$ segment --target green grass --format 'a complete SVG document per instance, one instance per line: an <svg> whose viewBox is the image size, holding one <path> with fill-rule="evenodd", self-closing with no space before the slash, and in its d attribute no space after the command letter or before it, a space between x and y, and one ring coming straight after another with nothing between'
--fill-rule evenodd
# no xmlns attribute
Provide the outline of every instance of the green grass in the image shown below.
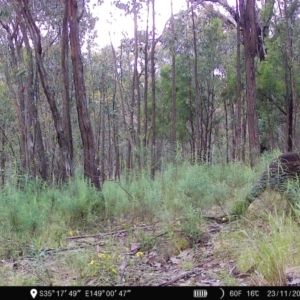
<svg viewBox="0 0 300 300"><path fill-rule="evenodd" d="M6 236L10 237L9 241L2 240L3 244L0 248L0 255L7 257L13 257L26 254L29 250L23 246L39 236L41 246L48 247L62 245L64 239L70 230L83 232L87 230L91 232L98 230L101 225L109 222L132 223L151 223L161 222L172 227L172 222L181 219L180 227L187 235L196 236L201 228L202 211L214 206L218 206L227 211L230 203L245 194L247 184L251 175L251 169L236 163L235 164L210 166L206 165L191 165L183 162L180 166L168 165L163 172L158 173L154 181L144 172L134 175L135 180L123 179L119 182L109 181L105 182L102 192L97 191L81 177L77 176L65 184L59 187L48 185L38 180L32 181L24 180L21 190L11 183L3 187L0 191L0 204L3 208L0 213L0 229L2 237Z"/></svg>
<svg viewBox="0 0 300 300"><path fill-rule="evenodd" d="M164 260L165 260L198 243L206 233L204 216L220 215L234 211L244 218L232 223L236 228L228 233L220 233L215 242L215 254L223 259L235 259L241 273L253 268L257 272L251 278L253 284L259 284L259 280L270 285L283 283L287 267L296 267L300 262L298 251L300 241L297 223L300 205L298 204L299 192L291 185L294 202L293 214L280 210L268 210L268 206L264 205L264 213L248 221L243 200L260 173L275 155L262 157L261 164L254 169L238 163L211 165L194 165L184 162L177 165L168 165L151 180L147 172L129 174L119 182L106 181L101 192L96 190L85 180L77 175L68 182L58 187L35 180L23 180L22 187L18 187L13 181L0 188L0 257L7 262L0 269L0 285L19 285L50 284L57 285L61 282L73 285L98 284L102 285L119 284L116 273L128 249L138 241L140 254L159 249ZM127 230L126 238L106 237L102 242L94 239L81 248L81 240L72 240L68 237L122 230ZM11 272L10 260L23 260L27 257L35 258L36 266L30 273L27 266L20 272ZM56 254L54 260L45 249L64 249L75 248L69 252ZM234 277L221 272L222 281L235 285L239 284ZM137 268L143 261L143 257L132 257L130 268ZM137 272L132 278L137 285L141 280ZM152 226L151 232L145 231L143 225ZM190 260L183 269L192 269ZM267 192L265 196L271 199L272 195ZM260 223L256 224L256 219L263 223L263 229ZM96 241L97 247L89 247ZM136 226L141 229L132 230Z"/></svg>
<svg viewBox="0 0 300 300"><path fill-rule="evenodd" d="M298 266L300 262L300 258L297 254L300 244L300 230L296 223L290 216L284 215L270 215L268 221L266 223L265 228L256 227L252 227L252 234L249 230L245 236L247 240L246 247L242 249L237 261L238 268L244 272L252 268L256 271L252 278L253 285L285 285L286 279L286 273L291 266Z"/></svg>

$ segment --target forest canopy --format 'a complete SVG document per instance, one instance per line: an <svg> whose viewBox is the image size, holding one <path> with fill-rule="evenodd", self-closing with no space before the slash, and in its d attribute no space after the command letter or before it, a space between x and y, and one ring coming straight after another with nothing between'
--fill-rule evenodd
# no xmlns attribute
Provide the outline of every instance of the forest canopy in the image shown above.
<svg viewBox="0 0 300 300"><path fill-rule="evenodd" d="M255 165L260 151L278 149L282 152L299 149L298 98L300 87L299 76L300 58L299 54L300 38L299 0L273 1L239 0L234 7L225 0L197 0L186 1L186 8L175 15L170 0L170 15L162 33L158 33L156 27L155 0L112 1L116 11L120 10L132 18L133 32L121 39L118 46L108 45L99 49L95 42L96 17L91 12L91 6L84 1L58 1L15 0L11 1L0 1L0 84L1 100L0 109L1 171L2 185L14 173L47 180L64 181L78 170L98 188L108 179L117 179L131 169L148 169L152 177L164 164L179 158L194 164L241 161ZM94 3L100 10L103 0Z"/></svg>

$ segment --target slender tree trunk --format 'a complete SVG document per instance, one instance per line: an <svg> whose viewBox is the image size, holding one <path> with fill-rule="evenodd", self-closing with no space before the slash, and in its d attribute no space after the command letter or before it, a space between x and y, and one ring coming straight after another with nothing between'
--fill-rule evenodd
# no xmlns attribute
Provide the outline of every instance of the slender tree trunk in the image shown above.
<svg viewBox="0 0 300 300"><path fill-rule="evenodd" d="M226 163L229 163L229 134L228 117L228 112L226 100L224 100L224 104L225 120L225 129L226 145Z"/></svg>
<svg viewBox="0 0 300 300"><path fill-rule="evenodd" d="M244 117L242 121L243 129L243 135L242 152L242 161L245 161L246 159L246 152L247 136L247 125L248 121L247 119L247 115L245 112Z"/></svg>
<svg viewBox="0 0 300 300"><path fill-rule="evenodd" d="M3 122L3 126L0 128L4 131L1 133L1 182L3 187L5 184L5 177L6 159L6 153L5 149L6 141L4 132L5 132L5 121L1 121Z"/></svg>
<svg viewBox="0 0 300 300"><path fill-rule="evenodd" d="M238 0L236 0L236 5L237 27L237 103L236 107L237 105L236 127L235 138L236 146L235 157L239 160L243 159L242 158L241 151L242 153L242 102L241 89L242 91L241 84L241 50L240 43L241 39L240 28L240 19L238 9Z"/></svg>
<svg viewBox="0 0 300 300"><path fill-rule="evenodd" d="M27 150L26 144L26 140L25 136L26 132L25 126L20 107L18 97L18 93L14 90L13 86L14 84L9 71L8 68L8 63L9 63L2 53L0 51L0 61L3 67L3 71L5 76L9 94L13 104L15 115L16 113L19 133L20 139L20 160L18 163L18 170L22 173L26 172L26 160L25 162L26 153L24 156L24 152L25 154ZM16 84L19 88L20 88L18 84Z"/></svg>
<svg viewBox="0 0 300 300"><path fill-rule="evenodd" d="M285 61L286 85L287 113L287 151L293 151L294 146L295 148L296 140L295 142L297 123L297 110L298 106L297 101L297 96L295 86L294 72L293 61L292 44L291 33L291 25L289 21L289 15L287 5L287 0L284 0L284 14L286 34L285 47L285 52L286 59Z"/></svg>
<svg viewBox="0 0 300 300"><path fill-rule="evenodd" d="M207 129L207 160L210 164L212 161L212 149L211 145L212 137L212 128L213 120L215 109L215 97L214 86L212 86L210 94L211 102L210 100L209 111L209 119Z"/></svg>
<svg viewBox="0 0 300 300"><path fill-rule="evenodd" d="M121 84L121 80L119 76L118 70L116 53L112 43L111 42L111 47L114 60L114 65L116 82L118 89L121 102L122 116L124 127L127 134L127 137L132 149L135 149L135 147L133 139L130 131L127 124L125 114L125 110L124 97Z"/></svg>
<svg viewBox="0 0 300 300"><path fill-rule="evenodd" d="M17 21L12 30L9 25L7 25L2 22L1 21L1 25L7 33L8 39L9 57L8 59L2 51L0 53L0 59L5 77L10 97L12 101L15 113L17 117L20 140L20 154L18 170L19 172L24 173L28 172L28 151L26 133L27 132L26 127L24 115L24 97L23 93L25 89L22 82L21 76L15 76L9 72L10 67L11 68L18 71L18 62L17 49L20 48L20 43L22 43L18 35L16 34L19 24Z"/></svg>
<svg viewBox="0 0 300 300"><path fill-rule="evenodd" d="M172 106L171 121L172 119L171 126L171 145L173 153L175 153L176 145L176 123L177 115L176 94L176 64L175 57L176 59L175 46L175 35L174 24L173 5L173 1L171 0L171 24L172 40L171 45L172 65Z"/></svg>
<svg viewBox="0 0 300 300"><path fill-rule="evenodd" d="M152 114L151 127L152 131L151 140L151 178L154 179L156 167L156 159L157 161L156 154L156 106L155 91L156 93L155 86L155 48L156 44L155 37L155 0L152 0L152 37L151 58L151 80L152 102Z"/></svg>
<svg viewBox="0 0 300 300"><path fill-rule="evenodd" d="M69 8L70 42L71 53L75 94L79 124L83 146L84 156L84 175L89 178L96 188L100 189L100 182L97 167L98 166L95 149L94 136L87 104L84 76L79 35L79 24L77 0L67 0Z"/></svg>
<svg viewBox="0 0 300 300"><path fill-rule="evenodd" d="M275 148L275 143L274 134L273 134L275 131L271 123L270 111L271 111L270 103L268 99L266 99L268 105L267 106L267 121L269 133L269 144L270 150L274 150Z"/></svg>
<svg viewBox="0 0 300 300"><path fill-rule="evenodd" d="M69 8L68 7L69 3L66 0L64 8L64 13L62 26L61 39L61 69L63 81L62 84L62 109L63 123L64 129L66 136L71 160L73 160L73 143L71 123L70 108L70 104L71 100L69 94L69 67L68 63L69 51L68 28L68 12Z"/></svg>
<svg viewBox="0 0 300 300"><path fill-rule="evenodd" d="M112 118L113 126L113 141L114 147L115 161L114 178L116 181L116 179L120 180L120 154L119 147L118 130L117 119L116 114L113 114L113 120ZM117 107L116 106L116 97L117 83L117 79L115 80L114 91L112 101L112 107L113 111L116 111Z"/></svg>
<svg viewBox="0 0 300 300"><path fill-rule="evenodd" d="M192 90L192 85L193 83L191 79L189 79L188 88L188 95L190 110L189 114L189 118L191 129L191 160L193 164L196 162L196 155L195 137L195 132L193 107ZM188 57L188 67L190 74L192 73L192 69L191 64L190 57Z"/></svg>
<svg viewBox="0 0 300 300"><path fill-rule="evenodd" d="M192 99L192 87L193 83L192 79L189 79L188 88L188 95L190 111L189 115L191 130L191 142L190 140L191 148L191 162L194 164L196 161L196 142L194 120L193 102ZM190 74L192 74L191 58L189 54L187 57L188 61L188 69ZM186 27L186 38L188 38L189 30L190 32L189 24L187 24ZM187 1L187 11L191 10L190 9L190 3L191 2Z"/></svg>
<svg viewBox="0 0 300 300"><path fill-rule="evenodd" d="M145 51L144 55L145 65L144 87L144 134L143 145L146 149L148 141L148 139L147 134L148 136L148 44L149 34L148 30L149 16L149 1L151 0L147 0L147 14L146 23L145 42L145 46L144 51Z"/></svg>
<svg viewBox="0 0 300 300"><path fill-rule="evenodd" d="M288 152L292 151L293 147L293 135L294 137L293 130L293 100L291 96L290 88L289 75L288 64L288 60L286 56L285 61L285 77L286 97L286 152Z"/></svg>
<svg viewBox="0 0 300 300"><path fill-rule="evenodd" d="M236 138L235 131L236 133L235 127L236 129L235 122L235 107L233 102L231 100L231 130L232 138L231 155L231 159L235 159L237 155L236 154L236 147L237 149L236 142Z"/></svg>
<svg viewBox="0 0 300 300"><path fill-rule="evenodd" d="M1 22L2 27L5 29L9 37L10 63L10 67L15 70L19 69L20 64L25 64L27 70L21 75L17 74L13 79L8 70L7 58L6 60L1 52L0 55L0 59L2 63L9 91L18 120L20 133L20 160L21 158L20 169L21 173L26 173L34 178L39 171L39 175L45 180L47 179L46 161L41 134L36 105L34 100L33 81L34 74L33 69L33 61L32 50L29 44L26 27L24 23L18 22L21 18L19 7L17 8L13 2L16 14L16 21L12 24L13 28L13 33L11 33L11 27ZM25 61L24 59L23 42L24 42L26 51L27 58ZM20 30L22 33L22 38L17 34ZM36 163L36 148L38 158ZM13 85L14 85L18 88L14 89Z"/></svg>
<svg viewBox="0 0 300 300"><path fill-rule="evenodd" d="M22 0L22 13L27 24L31 37L35 52L35 58L37 63L38 71L41 81L42 86L47 100L50 107L55 128L57 136L57 140L60 148L61 162L60 166L61 170L61 176L60 176L63 181L73 174L73 166L67 142L67 139L63 129L63 122L56 104L54 94L52 90L49 85L47 74L45 69L43 60L42 51L41 36L40 29L36 25L29 8L27 0Z"/></svg>
<svg viewBox="0 0 300 300"><path fill-rule="evenodd" d="M137 107L137 129L136 144L138 148L140 148L141 128L141 102L140 87L138 69L139 47L138 42L138 24L137 20L138 16L137 4L135 1L133 5L134 23L134 39L135 43L134 56L134 66L133 87L133 99L137 98L136 99ZM140 156L138 153L138 165L140 168ZM133 111L133 106L132 109Z"/></svg>
<svg viewBox="0 0 300 300"><path fill-rule="evenodd" d="M194 76L195 98L195 116L196 120L195 129L195 141L196 139L195 148L195 152L196 162L200 159L201 161L201 155L202 149L200 132L200 128L202 123L201 114L201 108L199 92L198 68L198 63L197 44L196 29L195 24L195 20L193 6L192 7L192 18L193 40L194 62Z"/></svg>
<svg viewBox="0 0 300 300"><path fill-rule="evenodd" d="M27 33L26 27L21 23L21 28L23 36L24 43L26 48L27 58L27 92L25 92L25 107L26 111L25 116L25 123L28 148L30 162L29 163L29 172L34 176L36 176L38 172L43 180L47 180L48 177L47 172L47 163L40 124L37 107L34 99L36 98L34 87L34 79L33 58L32 51ZM36 160L36 156L38 157Z"/></svg>
<svg viewBox="0 0 300 300"><path fill-rule="evenodd" d="M112 126L111 119L110 111L108 110L107 114L107 118L108 136L108 159L107 159L109 167L109 171L108 175L109 179L113 178L113 163L112 156L113 158L112 147L111 130ZM108 98L106 104L108 108L110 104Z"/></svg>
<svg viewBox="0 0 300 300"><path fill-rule="evenodd" d="M106 158L104 154L106 153L105 150L105 141L106 137L105 126L105 104L105 95L104 93L103 97L101 113L101 152L101 180L102 184L103 184L106 178L105 173L106 175L105 168L105 160Z"/></svg>

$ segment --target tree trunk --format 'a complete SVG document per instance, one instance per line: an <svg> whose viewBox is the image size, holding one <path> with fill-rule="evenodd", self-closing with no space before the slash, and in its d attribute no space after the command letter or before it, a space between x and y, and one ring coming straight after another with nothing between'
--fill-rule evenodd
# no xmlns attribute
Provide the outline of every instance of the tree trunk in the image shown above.
<svg viewBox="0 0 300 300"><path fill-rule="evenodd" d="M201 107L199 92L198 68L198 63L197 44L196 29L195 24L195 20L193 6L192 7L192 19L193 37L193 41L194 63L194 76L195 98L195 116L196 120L195 129L195 154L196 162L200 159L201 161L201 155L202 149L200 132L200 128L202 123L201 114Z"/></svg>
<svg viewBox="0 0 300 300"><path fill-rule="evenodd" d="M5 121L1 121L3 122L3 126L1 126L2 133L1 134L1 165L0 163L1 169L1 181L3 187L5 184L5 176L6 158L5 147L7 140L6 142L5 133Z"/></svg>
<svg viewBox="0 0 300 300"><path fill-rule="evenodd" d="M63 123L64 129L66 136L71 160L73 160L73 143L71 123L70 108L70 104L71 100L69 94L69 74L68 59L69 55L68 26L68 1L65 2L63 21L62 25L61 40L61 69L63 81L62 84L62 109Z"/></svg>
<svg viewBox="0 0 300 300"><path fill-rule="evenodd" d="M15 114L16 114L19 133L20 139L20 160L18 163L18 170L22 173L26 172L26 164L25 160L26 154L25 155L23 154L27 152L26 148L27 149L25 142L26 142L25 133L26 133L25 126L21 111L17 94L13 88L14 84L18 86L19 87L18 83L13 83L13 81L10 75L10 73L8 69L8 65L9 61L5 58L3 54L0 52L0 61L3 67L3 71L6 79L6 83L8 88L9 95L12 101L14 109Z"/></svg>
<svg viewBox="0 0 300 300"><path fill-rule="evenodd" d="M173 5L173 1L171 0L171 24L172 40L171 45L172 65L172 100L171 127L171 145L173 153L175 154L176 146L176 120L177 116L176 95L176 64L175 60L176 56L175 49L175 35L174 24Z"/></svg>
<svg viewBox="0 0 300 300"><path fill-rule="evenodd" d="M111 115L109 110L108 110L107 114L107 118L108 136L108 157L107 159L109 167L108 175L109 179L113 178L113 161L112 159L113 155L112 151L112 147L111 142L112 144L111 133L112 124L111 121ZM106 104L108 108L110 104L108 98L107 97L107 102Z"/></svg>
<svg viewBox="0 0 300 300"><path fill-rule="evenodd" d="M120 180L120 153L119 148L118 127L118 123L116 114L114 112L112 122L113 124L113 139L114 149L115 159L114 178L116 180ZM116 78L114 87L114 91L112 101L112 107L113 111L115 112L117 108L116 105L116 98L117 82L117 78Z"/></svg>
<svg viewBox="0 0 300 300"><path fill-rule="evenodd" d="M141 129L140 121L141 117L140 111L141 113L141 103L140 86L139 81L138 66L139 46L138 41L139 43L138 36L138 24L137 20L138 14L137 8L137 4L136 1L133 5L134 21L134 65L133 86L133 96L132 94L133 100L136 98L137 108L137 116L136 114L137 122L137 129L136 144L139 150L140 147ZM137 156L138 163L139 168L140 166L140 156L138 152L138 158ZM132 107L132 111L134 111L134 107Z"/></svg>
<svg viewBox="0 0 300 300"><path fill-rule="evenodd" d="M238 12L238 0L236 0L236 4L237 26L237 101L236 108L237 112L236 121L236 126L235 138L236 146L235 157L239 160L243 159L242 158L242 153L241 155L242 149L242 102L241 89L242 91L241 84L241 58L240 43L241 39L240 32L240 18Z"/></svg>
<svg viewBox="0 0 300 300"><path fill-rule="evenodd" d="M231 112L230 110L231 116L231 132L232 138L231 136L232 141L231 152L230 150L231 156L231 160L233 160L235 159L237 155L236 152L237 148L236 143L236 138L235 131L236 133L235 118L235 107L233 102L231 100L231 108L230 106Z"/></svg>
<svg viewBox="0 0 300 300"><path fill-rule="evenodd" d="M84 154L84 175L89 178L96 188L100 189L100 182L97 167L97 162L95 149L94 136L87 104L84 76L79 35L79 24L77 0L67 0L69 7L70 43L74 82L76 103L80 130Z"/></svg>
<svg viewBox="0 0 300 300"><path fill-rule="evenodd" d="M144 132L143 145L146 149L148 141L148 92L148 44L149 34L148 30L149 16L149 1L151 0L147 0L147 9L146 26L145 39L144 58L145 62L144 63L145 67L144 86ZM144 163L145 165L145 160Z"/></svg>
<svg viewBox="0 0 300 300"><path fill-rule="evenodd" d="M225 129L226 145L226 163L229 163L229 134L228 117L228 112L226 100L224 98L224 104L225 120Z"/></svg>
<svg viewBox="0 0 300 300"><path fill-rule="evenodd" d="M287 110L287 152L292 151L295 147L296 142L295 137L296 137L297 119L297 98L295 86L294 71L293 63L292 42L290 29L291 27L289 20L288 10L287 6L287 2L288 1L284 0L284 12L286 36L285 37L286 39L284 44L285 46L285 80L286 88Z"/></svg>
<svg viewBox="0 0 300 300"><path fill-rule="evenodd" d="M32 51L25 26L21 24L21 28L23 35L23 39L25 44L27 56L27 92L25 92L25 121L26 133L29 155L30 162L29 163L29 172L34 176L36 176L38 172L43 180L47 180L48 176L47 171L47 160L45 155L45 151L43 141L38 112L35 101L36 94L40 91L34 90L34 81L33 58ZM35 159L37 155L38 159Z"/></svg>
<svg viewBox="0 0 300 300"><path fill-rule="evenodd" d="M154 179L156 167L156 159L157 161L156 154L156 113L155 84L155 48L156 44L155 37L155 0L152 0L152 35L151 60L151 80L152 102L152 112L151 127L152 131L151 140L151 178Z"/></svg>
<svg viewBox="0 0 300 300"><path fill-rule="evenodd" d="M106 160L105 153L105 141L106 137L105 126L105 94L103 94L103 99L101 107L101 130L102 128L101 137L101 164L100 162L101 168L100 167L101 173L101 180L102 184L103 184L106 178L105 173L106 175L105 168L105 158Z"/></svg>
<svg viewBox="0 0 300 300"><path fill-rule="evenodd" d="M270 112L271 112L270 105L270 101L267 99L266 98L267 104L267 121L269 133L269 141L268 145L270 150L274 150L275 149L275 145L274 132L275 132L274 128L271 123L271 119Z"/></svg>
<svg viewBox="0 0 300 300"><path fill-rule="evenodd" d="M43 60L42 51L41 37L40 30L36 25L28 5L28 1L24 0L22 2L22 13L29 29L31 37L35 52L35 56L37 64L39 76L40 76L42 86L51 111L57 136L57 140L60 148L61 162L60 166L61 170L60 178L64 181L70 176L73 175L73 166L67 142L67 139L63 129L63 122L56 104L54 94L48 83L48 79Z"/></svg>
<svg viewBox="0 0 300 300"><path fill-rule="evenodd" d="M121 84L121 80L118 72L118 68L117 61L116 52L113 46L112 41L111 43L111 47L114 60L114 67L116 83L118 88L120 98L121 102L122 117L125 130L126 131L128 140L131 146L131 149L135 149L135 147L133 139L130 131L127 124L126 119L126 114L125 110L124 97Z"/></svg>
<svg viewBox="0 0 300 300"><path fill-rule="evenodd" d="M241 23L243 30L243 35L245 54L246 85L246 96L248 119L249 152L250 158L250 163L253 167L257 163L260 151L259 135L258 130L258 123L256 103L256 90L255 75L254 58L256 54L257 48L257 32L256 28L255 5L255 0L248 0L245 7L244 0L240 0Z"/></svg>

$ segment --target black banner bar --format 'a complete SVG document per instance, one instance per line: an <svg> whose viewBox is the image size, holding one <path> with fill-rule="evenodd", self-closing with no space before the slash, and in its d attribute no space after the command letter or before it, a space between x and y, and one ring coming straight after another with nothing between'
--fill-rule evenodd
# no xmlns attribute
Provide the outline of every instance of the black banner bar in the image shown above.
<svg viewBox="0 0 300 300"><path fill-rule="evenodd" d="M152 297L159 297L175 299L179 298L182 299L211 299L215 300L240 299L275 299L300 298L300 287L214 287L141 287L88 287L83 287L0 287L0 292L4 299L12 298L23 299L21 300L34 299L38 300L45 299L98 299L102 298L127 299L140 299Z"/></svg>

